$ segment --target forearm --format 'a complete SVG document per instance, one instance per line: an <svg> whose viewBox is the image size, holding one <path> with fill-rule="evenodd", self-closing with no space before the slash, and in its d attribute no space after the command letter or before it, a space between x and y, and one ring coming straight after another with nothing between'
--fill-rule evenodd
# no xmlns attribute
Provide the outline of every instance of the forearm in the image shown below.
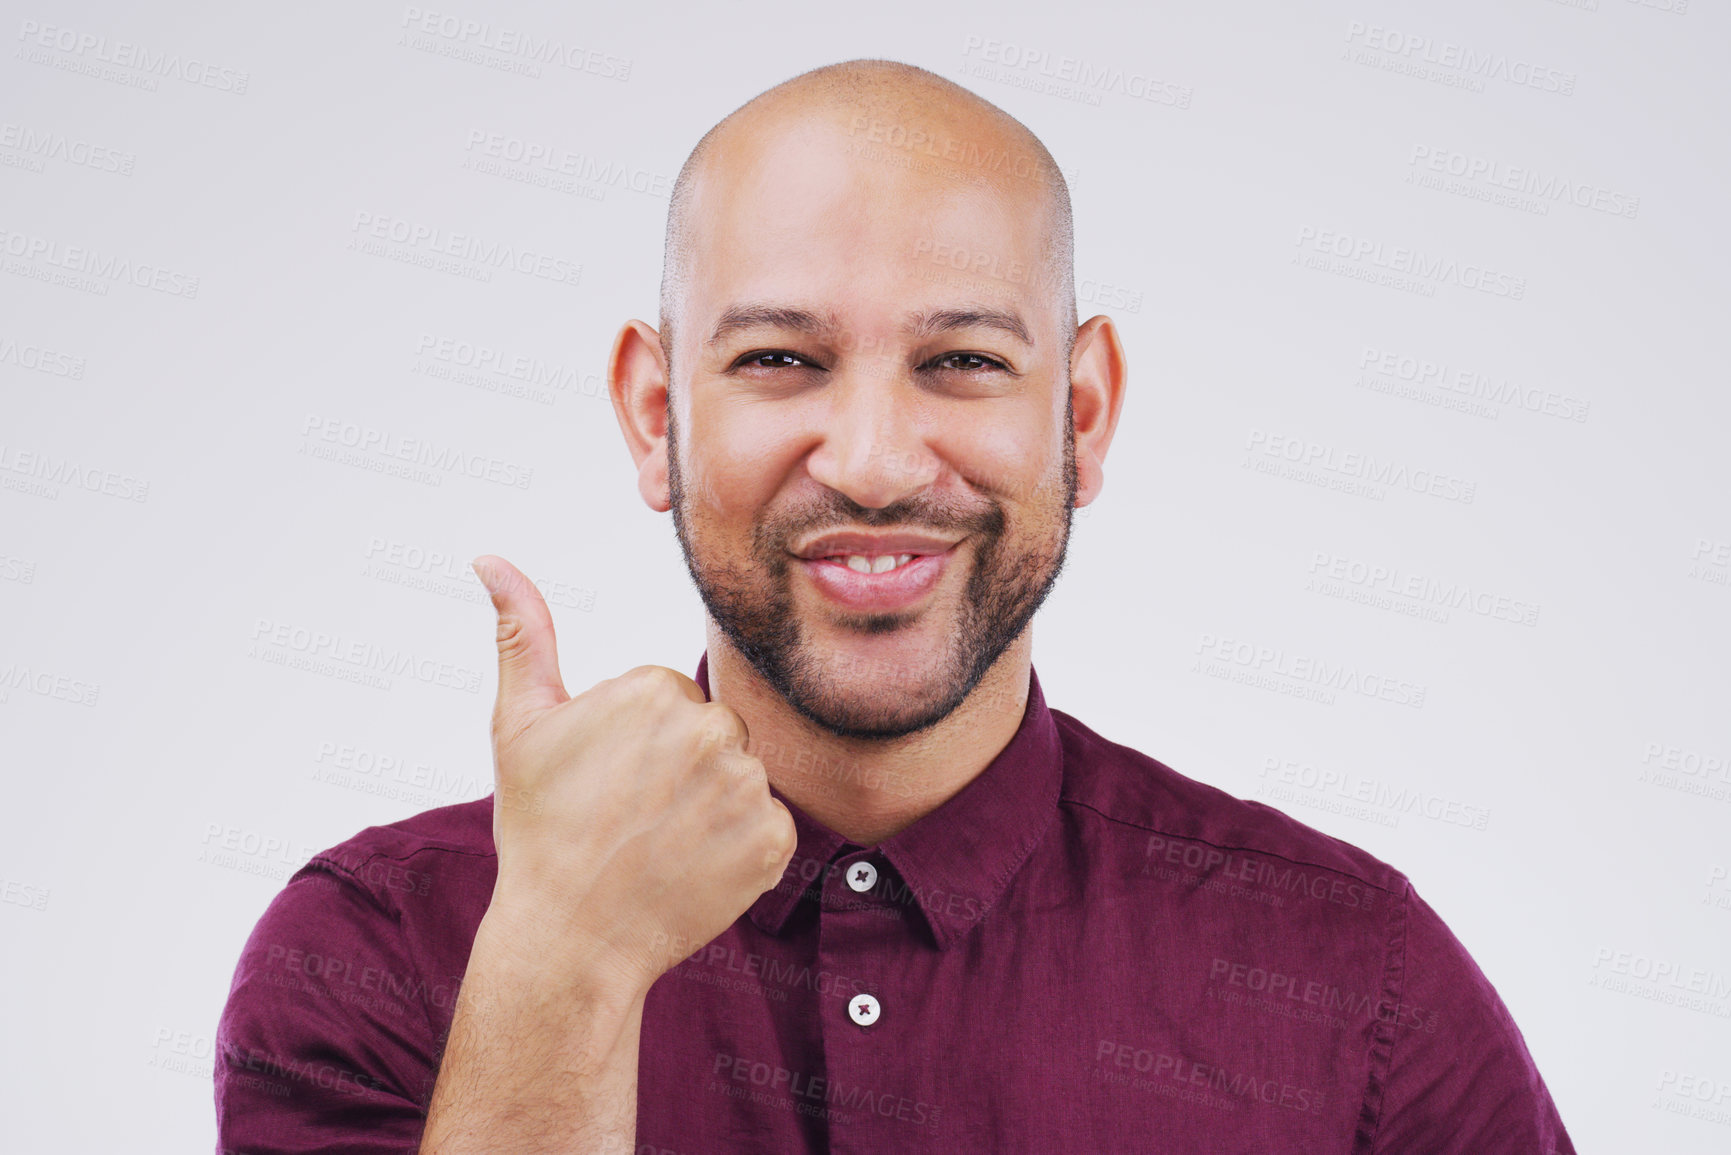
<svg viewBox="0 0 1731 1155"><path fill-rule="evenodd" d="M498 928L483 922L459 993L420 1148L421 1155L465 1155L498 1152L620 1153L634 1149L639 1049L645 988L589 969L575 976L548 965L562 953L551 947L536 966Z"/></svg>

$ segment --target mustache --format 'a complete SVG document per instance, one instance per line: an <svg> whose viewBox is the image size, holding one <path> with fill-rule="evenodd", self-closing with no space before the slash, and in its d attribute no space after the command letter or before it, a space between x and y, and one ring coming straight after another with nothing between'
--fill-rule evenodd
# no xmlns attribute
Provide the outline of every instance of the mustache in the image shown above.
<svg viewBox="0 0 1731 1155"><path fill-rule="evenodd" d="M972 505L922 493L877 509L864 506L832 490L824 497L793 510L781 511L760 523L754 532L754 545L761 553L784 553L793 542L823 533L860 529L898 529L936 534L976 534L987 538L1002 534L1007 521L1002 506L989 499L984 506Z"/></svg>

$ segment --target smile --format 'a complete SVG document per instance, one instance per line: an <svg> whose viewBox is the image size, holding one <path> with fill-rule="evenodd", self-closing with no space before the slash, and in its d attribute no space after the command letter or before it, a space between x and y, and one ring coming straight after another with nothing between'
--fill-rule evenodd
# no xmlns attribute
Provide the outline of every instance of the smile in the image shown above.
<svg viewBox="0 0 1731 1155"><path fill-rule="evenodd" d="M835 555L817 560L832 562L840 562L856 572L871 574L880 574L907 564L918 555L909 553L897 555Z"/></svg>
<svg viewBox="0 0 1731 1155"><path fill-rule="evenodd" d="M909 553L872 555L840 554L808 559L798 559L801 570L826 600L856 612L889 612L913 606L929 594L937 585L955 551L955 545L940 553L926 554Z"/></svg>

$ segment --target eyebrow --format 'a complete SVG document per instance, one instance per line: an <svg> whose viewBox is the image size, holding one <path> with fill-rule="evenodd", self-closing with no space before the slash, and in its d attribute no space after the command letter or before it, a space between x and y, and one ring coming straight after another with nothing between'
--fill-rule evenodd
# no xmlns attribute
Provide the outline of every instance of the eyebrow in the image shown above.
<svg viewBox="0 0 1731 1155"><path fill-rule="evenodd" d="M1034 343L1026 325L1014 311L974 306L952 309L942 309L915 314L906 328L911 335L921 339L952 330L979 327L995 328L1031 347Z"/></svg>
<svg viewBox="0 0 1731 1155"><path fill-rule="evenodd" d="M761 303L732 305L723 312L706 343L712 347L729 335L738 331L762 327L793 330L821 337L831 336L845 327L834 312L822 314L803 308ZM970 305L962 307L921 311L911 314L903 326L904 332L916 339L926 339L940 333L975 327L995 328L1031 347L1034 343L1027 326L1015 311Z"/></svg>

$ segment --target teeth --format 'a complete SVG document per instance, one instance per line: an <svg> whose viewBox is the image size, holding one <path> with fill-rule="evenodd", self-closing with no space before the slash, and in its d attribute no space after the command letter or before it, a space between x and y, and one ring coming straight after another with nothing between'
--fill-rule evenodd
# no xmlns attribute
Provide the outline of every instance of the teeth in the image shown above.
<svg viewBox="0 0 1731 1155"><path fill-rule="evenodd" d="M861 573L873 574L886 572L910 561L916 555L910 554L897 555L878 555L870 557L863 555L847 555L843 560L849 568Z"/></svg>

